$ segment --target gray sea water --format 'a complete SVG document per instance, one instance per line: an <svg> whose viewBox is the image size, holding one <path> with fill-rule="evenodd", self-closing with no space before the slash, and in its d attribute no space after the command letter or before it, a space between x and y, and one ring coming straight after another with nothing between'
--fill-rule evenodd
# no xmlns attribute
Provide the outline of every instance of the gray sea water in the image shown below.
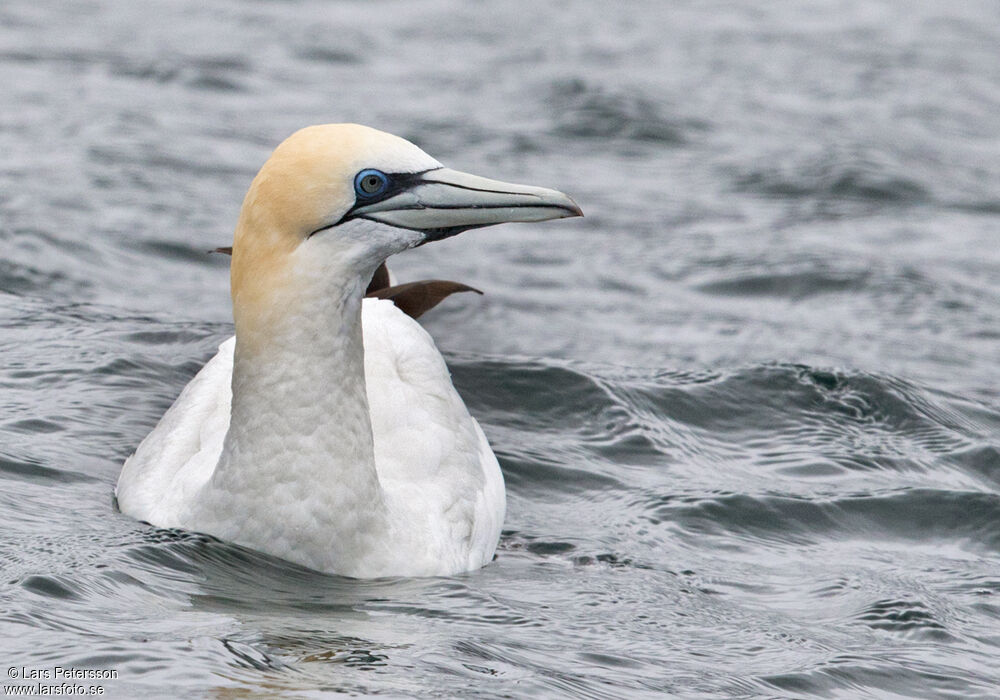
<svg viewBox="0 0 1000 700"><path fill-rule="evenodd" d="M7 676L56 666L117 671L100 684L109 697L317 697L336 692L404 697L964 698L1000 696L1000 8L990 1L538 2L3 0L0 9L0 653ZM473 284L487 295L454 297L425 317L469 406L494 445L507 479L509 511L496 562L480 571L450 578L360 581L315 574L203 536L154 530L112 510L112 490L122 462L231 329L226 258L204 251L229 242L243 192L274 144L304 124L356 120L408 137L452 168L565 190L581 203L586 219L479 230L393 259L399 279L446 278Z"/></svg>

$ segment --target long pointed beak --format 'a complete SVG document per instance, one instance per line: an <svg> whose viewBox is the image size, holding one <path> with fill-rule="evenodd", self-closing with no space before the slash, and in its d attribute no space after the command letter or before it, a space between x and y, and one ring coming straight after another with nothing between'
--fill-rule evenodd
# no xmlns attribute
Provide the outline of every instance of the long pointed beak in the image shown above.
<svg viewBox="0 0 1000 700"><path fill-rule="evenodd" d="M445 168L438 168L415 175L394 195L374 203L355 207L349 215L353 218L366 218L394 226L426 232L425 242L439 240L469 229L509 222L531 222L584 215L572 198L556 190L501 182Z"/></svg>

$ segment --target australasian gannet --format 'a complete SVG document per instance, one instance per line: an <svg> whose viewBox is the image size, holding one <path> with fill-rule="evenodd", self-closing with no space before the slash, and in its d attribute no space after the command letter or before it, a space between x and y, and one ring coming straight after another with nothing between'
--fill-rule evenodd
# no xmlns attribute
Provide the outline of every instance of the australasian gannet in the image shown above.
<svg viewBox="0 0 1000 700"><path fill-rule="evenodd" d="M192 380L123 467L115 493L121 512L156 526L200 531L324 572L357 577L447 575L481 567L493 558L505 511L503 476L487 439L453 387L446 365L428 334L389 299L363 298L373 276L390 255L478 227L577 216L582 212L568 196L557 191L490 180L448 169L406 140L360 125L333 124L303 128L279 145L252 182L242 206L232 245L231 284L235 333Z"/></svg>

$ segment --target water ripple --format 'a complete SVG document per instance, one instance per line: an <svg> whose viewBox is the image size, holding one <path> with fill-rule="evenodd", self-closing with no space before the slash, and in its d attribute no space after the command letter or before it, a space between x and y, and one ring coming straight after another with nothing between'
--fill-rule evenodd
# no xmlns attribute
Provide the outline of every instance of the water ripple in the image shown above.
<svg viewBox="0 0 1000 700"><path fill-rule="evenodd" d="M1000 404L996 396L1000 285L996 227L1000 186L1000 16L992 3L730 3L375 3L160 3L5 0L0 6L0 74L10 108L0 113L0 354L0 625L0 650L13 666L115 668L122 678L104 688L113 697L384 695L399 697L996 697L1000 611ZM232 328L226 259L203 252L228 243L247 183L277 141L305 123L362 121L408 137L454 168L570 191L588 215L582 220L476 231L393 259L398 278L455 278L485 289L483 298L450 300L422 320L446 354L456 385L493 444L508 482L508 515L495 562L481 570L449 578L360 581L318 574L203 535L155 529L116 512L111 495L121 464Z"/></svg>

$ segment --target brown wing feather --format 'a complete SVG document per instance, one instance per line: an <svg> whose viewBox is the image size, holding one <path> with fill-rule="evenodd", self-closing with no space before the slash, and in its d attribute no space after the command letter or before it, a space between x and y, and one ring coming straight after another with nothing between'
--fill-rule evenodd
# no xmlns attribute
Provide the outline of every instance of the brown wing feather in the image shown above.
<svg viewBox="0 0 1000 700"><path fill-rule="evenodd" d="M419 318L422 314L436 306L447 297L454 293L471 291L481 295L483 292L467 285L451 281L441 280L427 280L407 283L384 288L367 294L366 296L392 300L399 309L414 319Z"/></svg>
<svg viewBox="0 0 1000 700"><path fill-rule="evenodd" d="M391 284L388 270L384 261L376 270L371 281L366 290L366 296L371 296L378 291L390 287Z"/></svg>

